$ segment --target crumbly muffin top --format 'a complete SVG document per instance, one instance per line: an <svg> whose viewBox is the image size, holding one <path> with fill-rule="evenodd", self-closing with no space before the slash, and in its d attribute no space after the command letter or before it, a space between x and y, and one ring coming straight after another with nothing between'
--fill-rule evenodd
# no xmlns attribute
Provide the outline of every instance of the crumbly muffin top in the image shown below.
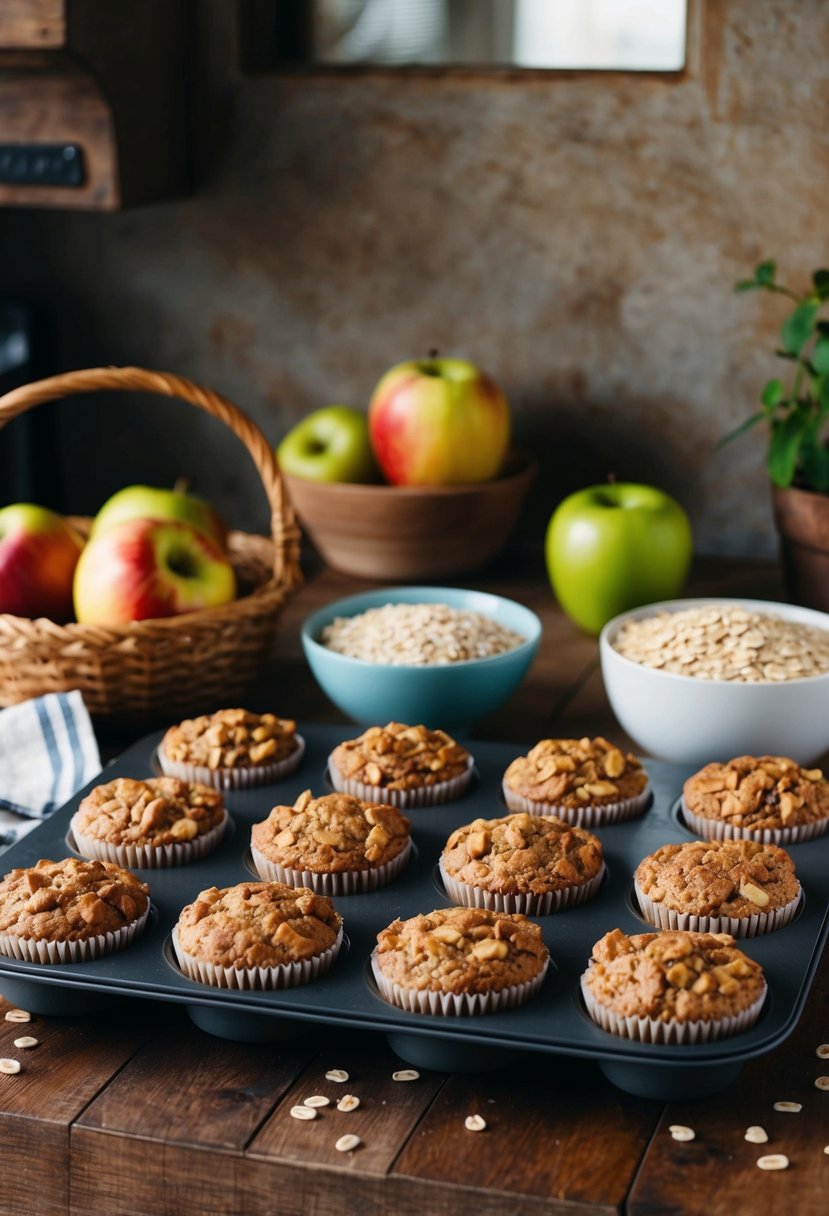
<svg viewBox="0 0 829 1216"><path fill-rule="evenodd" d="M758 830L796 827L829 817L829 783L819 768L805 769L786 757L764 755L759 757L741 756L724 763L709 763L685 782L683 790L686 805L691 812L704 818L722 821L747 829Z"/></svg>
<svg viewBox="0 0 829 1216"><path fill-rule="evenodd" d="M542 894L584 884L599 873L603 864L602 844L597 837L584 829L573 827L553 817L517 813L505 817L488 820L478 819L458 829L449 838L440 859L448 874L467 884L501 894L523 893Z"/></svg>
<svg viewBox="0 0 829 1216"><path fill-rule="evenodd" d="M42 859L34 867L13 869L0 882L0 932L36 941L80 941L117 931L144 916L149 904L149 887L130 872L111 862L89 861L72 857L58 862Z"/></svg>
<svg viewBox="0 0 829 1216"><path fill-rule="evenodd" d="M241 969L276 966L308 959L329 949L335 942L342 922L330 899L305 888L293 888L277 882L246 882L223 889L214 887L204 890L181 912L177 926L179 944L186 953L215 966Z"/></svg>
<svg viewBox="0 0 829 1216"><path fill-rule="evenodd" d="M117 846L134 845L156 847L189 842L218 826L225 813L222 794L202 784L164 776L142 780L122 777L95 787L82 801L72 821L73 831Z"/></svg>
<svg viewBox="0 0 829 1216"><path fill-rule="evenodd" d="M167 730L161 744L162 753L171 761L207 767L212 770L243 768L276 763L289 757L297 748L295 720L282 719L271 713L259 714L239 708L222 710L185 720Z"/></svg>
<svg viewBox="0 0 829 1216"><path fill-rule="evenodd" d="M407 920L396 920L378 934L375 956L378 965L387 979L409 989L469 994L493 992L534 979L541 972L548 957L539 925L520 914L506 914L465 907L450 907L419 915Z"/></svg>
<svg viewBox="0 0 829 1216"><path fill-rule="evenodd" d="M316 798L306 789L292 806L277 805L263 822L255 824L252 829L252 845L269 860L290 869L307 870L317 874L373 869L384 865L400 854L409 842L409 821L396 807L366 802L349 795L336 793Z"/></svg>
<svg viewBox="0 0 829 1216"><path fill-rule="evenodd" d="M644 859L637 868L635 876L640 888L653 901L681 913L703 916L746 917L783 907L797 897L800 887L793 860L783 849L773 844L762 844L751 840L739 839L725 842L695 842L665 845Z"/></svg>
<svg viewBox="0 0 829 1216"><path fill-rule="evenodd" d="M446 781L466 773L470 759L469 753L442 730L429 729L422 725L411 726L391 721L384 727L371 727L357 738L342 742L332 754L332 762L343 776L374 787L395 790L407 790Z"/></svg>
<svg viewBox="0 0 829 1216"><path fill-rule="evenodd" d="M735 1015L749 1008L761 995L765 987L761 966L737 949L733 936L726 934L663 931L629 936L615 928L596 943L584 980L594 999L621 1017L642 1016L662 1021L709 1021Z"/></svg>
<svg viewBox="0 0 829 1216"><path fill-rule="evenodd" d="M503 781L515 793L536 802L575 808L587 805L598 806L612 804L641 794L647 786L647 775L636 757L619 749L602 737L583 739L546 739L539 742L528 754L513 761L506 770Z"/></svg>

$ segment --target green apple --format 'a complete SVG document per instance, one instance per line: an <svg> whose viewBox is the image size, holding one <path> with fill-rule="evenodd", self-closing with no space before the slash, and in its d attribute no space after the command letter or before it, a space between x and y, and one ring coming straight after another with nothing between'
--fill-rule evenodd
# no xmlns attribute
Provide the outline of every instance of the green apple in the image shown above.
<svg viewBox="0 0 829 1216"><path fill-rule="evenodd" d="M223 522L211 505L201 498L175 489L160 488L143 485L132 485L122 489L109 498L100 509L93 522L90 534L91 539L110 527L132 519L151 519L159 521L179 521L196 528L224 549L227 531Z"/></svg>
<svg viewBox="0 0 829 1216"><path fill-rule="evenodd" d="M615 483L588 487L565 498L551 517L546 536L546 559L550 582L562 608L576 624L596 635L613 616L643 604L673 598L680 592L688 573L692 554L692 532L686 513L675 500L655 487L633 483Z"/></svg>
<svg viewBox="0 0 829 1216"><path fill-rule="evenodd" d="M315 411L304 418L285 435L276 450L277 460L282 470L289 475L310 481L363 483L377 481L377 470L369 441L366 414L360 410L344 405L333 405Z"/></svg>

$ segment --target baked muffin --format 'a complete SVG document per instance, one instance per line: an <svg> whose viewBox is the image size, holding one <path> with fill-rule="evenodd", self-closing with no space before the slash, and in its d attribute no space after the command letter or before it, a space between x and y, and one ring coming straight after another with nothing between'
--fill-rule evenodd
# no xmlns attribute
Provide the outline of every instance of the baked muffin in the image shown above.
<svg viewBox="0 0 829 1216"><path fill-rule="evenodd" d="M643 917L658 928L728 933L736 937L755 936L784 926L793 918L800 899L800 886L791 857L779 846L748 840L693 842L665 845L644 859L635 872L635 892Z"/></svg>
<svg viewBox="0 0 829 1216"><path fill-rule="evenodd" d="M181 912L172 937L176 957L183 972L192 979L217 987L246 989L275 989L306 983L330 970L342 942L342 920L329 899L305 888L290 887L280 883L246 882L222 889L210 888L202 891Z"/></svg>
<svg viewBox="0 0 829 1216"><path fill-rule="evenodd" d="M503 794L510 811L526 811L532 814L551 815L578 826L592 827L624 820L638 815L646 806L650 793L648 777L639 760L600 737L584 739L545 739L509 765L503 777Z"/></svg>
<svg viewBox="0 0 829 1216"><path fill-rule="evenodd" d="M139 868L156 868L185 864L206 855L220 843L228 824L228 816L220 793L203 785L165 776L145 780L121 777L93 788L81 802L70 824L77 850L85 856Z"/></svg>
<svg viewBox="0 0 829 1216"><path fill-rule="evenodd" d="M604 872L602 843L591 833L550 816L531 816L523 811L505 817L488 820L478 819L456 830L449 838L440 858L439 869L448 896L454 903L505 912L542 915L586 901L597 892Z"/></svg>
<svg viewBox="0 0 829 1216"><path fill-rule="evenodd" d="M391 923L378 934L376 947L371 958L372 970L382 998L390 1003L415 1013L450 1014L473 1014L494 1012L523 1003L540 988L550 959L539 926L522 915L498 913L476 908L450 907Z"/></svg>
<svg viewBox="0 0 829 1216"><path fill-rule="evenodd" d="M726 934L663 931L629 936L615 928L596 943L587 971L582 975L581 988L588 1014L604 1029L620 1036L649 1042L686 1044L714 1040L743 1031L757 1020L765 999L766 985L760 965L737 949L733 936Z"/></svg>
<svg viewBox="0 0 829 1216"><path fill-rule="evenodd" d="M29 961L56 963L81 961L95 958L127 946L143 932L149 915L149 887L130 872L110 862L71 857L60 861L39 860L34 867L13 869L0 882L0 953Z"/></svg>
<svg viewBox="0 0 829 1216"><path fill-rule="evenodd" d="M703 838L710 840L747 839L784 844L816 837L824 832L829 824L829 783L818 768L804 769L788 757L766 756L741 756L724 763L709 763L685 782L683 789L683 816L688 825Z"/></svg>
<svg viewBox="0 0 829 1216"><path fill-rule="evenodd" d="M396 876L408 862L411 846L408 819L395 807L363 801L349 795L337 793L314 798L310 790L305 790L292 806L278 805L272 809L267 819L252 826L251 853L254 867L261 878L306 887L327 894L350 894L379 888Z"/></svg>
<svg viewBox="0 0 829 1216"><path fill-rule="evenodd" d="M167 730L158 748L158 761L163 773L188 781L199 782L220 790L248 788L280 780L298 768L305 750L304 740L296 732L296 722L269 713L259 714L239 708L221 710L182 721Z"/></svg>
<svg viewBox="0 0 829 1216"><path fill-rule="evenodd" d="M412 726L390 721L385 727L369 727L360 737L341 743L332 753L327 764L334 789L371 802L380 802L404 808L448 802L460 796L471 778L473 762L470 753L443 731L430 729L422 725Z"/></svg>

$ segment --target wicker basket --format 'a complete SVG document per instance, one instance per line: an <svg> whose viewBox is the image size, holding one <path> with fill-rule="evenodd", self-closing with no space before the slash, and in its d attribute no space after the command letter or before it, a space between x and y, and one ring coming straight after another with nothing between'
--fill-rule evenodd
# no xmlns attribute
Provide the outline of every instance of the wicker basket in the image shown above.
<svg viewBox="0 0 829 1216"><path fill-rule="evenodd" d="M67 373L19 387L0 397L0 426L39 404L73 394L101 390L142 390L183 400L224 422L246 446L261 478L270 507L272 539L231 531L227 546L240 586L240 597L226 605L172 617L135 622L117 629L0 614L0 707L49 692L80 689L93 715L129 720L170 718L237 701L266 659L281 608L301 579L299 564L299 532L271 448L260 429L225 398L186 379L168 374L129 367L92 369ZM74 519L81 531L88 530L90 520Z"/></svg>

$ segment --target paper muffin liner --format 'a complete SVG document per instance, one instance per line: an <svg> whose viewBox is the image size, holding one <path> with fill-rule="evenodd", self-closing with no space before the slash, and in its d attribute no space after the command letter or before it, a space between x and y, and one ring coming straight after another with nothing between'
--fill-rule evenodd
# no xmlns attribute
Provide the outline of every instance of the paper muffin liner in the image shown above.
<svg viewBox="0 0 829 1216"><path fill-rule="evenodd" d="M403 790L391 790L344 777L332 760L333 752L328 761L328 771L331 783L335 791L351 795L363 801L392 805L400 809L437 805L455 800L460 797L470 782L474 767L474 760L470 755L465 772L452 779L413 789Z"/></svg>
<svg viewBox="0 0 829 1216"><path fill-rule="evenodd" d="M384 865L363 870L349 870L338 872L324 873L289 868L272 861L251 844L251 857L257 874L265 881L278 881L293 888L308 887L320 895L333 896L357 894L378 889L392 881L406 866L412 853L412 843L410 838L402 852Z"/></svg>
<svg viewBox="0 0 829 1216"><path fill-rule="evenodd" d="M743 1032L751 1027L759 1016L767 995L767 985L764 985L761 995L745 1010L737 1014L707 1021L700 1020L683 1022L675 1019L665 1022L658 1019L632 1015L624 1017L602 1005L595 999L585 983L589 970L581 976L581 992L588 1013L593 1021L606 1031L621 1037L649 1043L684 1045L710 1042Z"/></svg>
<svg viewBox="0 0 829 1216"><path fill-rule="evenodd" d="M569 807L551 803L535 801L513 791L503 781L502 786L504 799L510 812L525 812L535 815L555 817L572 826L590 829L627 820L637 816L643 812L651 796L650 781L639 795L614 803L596 806L588 804L576 807Z"/></svg>
<svg viewBox="0 0 829 1216"><path fill-rule="evenodd" d="M541 988L550 960L545 961L539 974L531 980L521 984L509 986L497 992L460 994L407 988L387 978L381 970L374 950L371 956L371 969L381 995L388 1003L413 1013L451 1016L478 1015L498 1012L521 1005L533 996Z"/></svg>
<svg viewBox="0 0 829 1216"><path fill-rule="evenodd" d="M681 803L681 812L684 823L703 839L719 841L737 839L753 840L759 843L785 845L815 838L823 834L829 826L829 818L787 828L767 828L756 830L750 828L733 825L725 821L708 818L696 814L690 810L682 796Z"/></svg>
<svg viewBox="0 0 829 1216"><path fill-rule="evenodd" d="M306 984L327 973L332 966L342 945L343 929L341 925L335 942L328 949L309 959L268 967L244 968L224 967L206 962L185 951L180 945L176 925L171 936L174 953L180 968L187 978L212 987L243 990L266 990L281 989Z"/></svg>
<svg viewBox="0 0 829 1216"><path fill-rule="evenodd" d="M576 906L588 901L597 893L605 874L604 864L598 874L584 883L541 894L523 893L500 894L471 885L448 874L441 859L438 864L440 876L448 896L455 904L506 913L520 913L531 916L541 916L553 913L563 908Z"/></svg>
<svg viewBox="0 0 829 1216"><path fill-rule="evenodd" d="M89 961L127 947L142 934L148 922L151 905L148 900L147 908L141 917L115 931L111 931L86 939L71 941L57 941L37 940L7 933L0 934L0 953L24 961L57 964Z"/></svg>
<svg viewBox="0 0 829 1216"><path fill-rule="evenodd" d="M129 844L117 845L80 833L76 826L76 815L70 822L70 829L77 852L89 859L115 862L130 869L169 868L187 864L205 856L219 846L231 819L225 809L222 819L216 827L191 841L158 846Z"/></svg>
<svg viewBox="0 0 829 1216"><path fill-rule="evenodd" d="M651 899L634 879L634 891L642 914L649 924L661 929L718 933L727 933L736 938L752 937L775 931L785 926L793 919L801 899L801 888L793 899L784 905L764 913L757 913L741 917L727 916L694 915L679 912Z"/></svg>
<svg viewBox="0 0 829 1216"><path fill-rule="evenodd" d="M291 774L299 767L305 752L305 739L297 733L295 737L297 747L290 755L281 761L235 768L211 769L206 766L173 761L167 758L163 750L163 746L159 745L157 752L158 765L164 775L175 777L190 782L199 782L220 791L240 790L273 783Z"/></svg>

